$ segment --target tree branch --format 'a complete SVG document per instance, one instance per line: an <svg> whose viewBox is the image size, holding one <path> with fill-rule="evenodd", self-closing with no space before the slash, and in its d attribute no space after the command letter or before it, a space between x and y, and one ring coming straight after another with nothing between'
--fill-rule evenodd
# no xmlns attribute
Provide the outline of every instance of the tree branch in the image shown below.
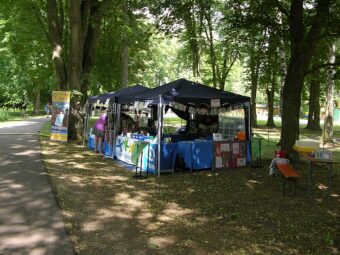
<svg viewBox="0 0 340 255"><path fill-rule="evenodd" d="M334 63L326 63L315 66L313 66L313 68L307 71L306 74L312 73L314 71L318 69L329 67L333 66L334 67L339 67L340 65L340 61L338 61Z"/></svg>
<svg viewBox="0 0 340 255"><path fill-rule="evenodd" d="M32 7L33 10L38 21L42 28L47 39L51 44L52 42L52 40L49 34L47 29L46 28L41 16L40 15L38 10L37 8L39 7L35 6L35 5L33 1L31 1Z"/></svg>
<svg viewBox="0 0 340 255"><path fill-rule="evenodd" d="M287 10L283 7L282 3L281 3L277 0L273 0L274 6L276 6L280 12L284 14L288 19L290 19L290 15L288 10Z"/></svg>

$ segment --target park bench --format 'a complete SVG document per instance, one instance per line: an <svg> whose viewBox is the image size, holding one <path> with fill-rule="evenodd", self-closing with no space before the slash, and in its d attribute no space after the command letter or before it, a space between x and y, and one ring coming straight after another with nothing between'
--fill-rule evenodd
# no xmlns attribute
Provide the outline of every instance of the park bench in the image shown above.
<svg viewBox="0 0 340 255"><path fill-rule="evenodd" d="M293 183L294 185L294 193L296 196L296 190L297 180L299 176L299 175L296 171L292 166L292 165L285 163L277 163L276 166L277 170L282 174L282 178L283 182L282 181L283 189L283 195L285 195L286 191L285 192L286 186L286 184L288 181Z"/></svg>

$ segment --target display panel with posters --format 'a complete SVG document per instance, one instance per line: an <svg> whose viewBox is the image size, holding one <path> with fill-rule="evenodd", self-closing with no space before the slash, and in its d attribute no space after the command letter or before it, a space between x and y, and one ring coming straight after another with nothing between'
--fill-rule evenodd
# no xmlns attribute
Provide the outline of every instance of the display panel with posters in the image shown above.
<svg viewBox="0 0 340 255"><path fill-rule="evenodd" d="M67 141L68 135L68 124L69 120L70 102L70 92L68 91L53 91L52 94L52 101L51 112L52 110L51 126L50 139L52 140L63 141Z"/></svg>
<svg viewBox="0 0 340 255"><path fill-rule="evenodd" d="M215 151L215 156L214 169L232 168L235 167L246 166L246 141L214 141Z"/></svg>

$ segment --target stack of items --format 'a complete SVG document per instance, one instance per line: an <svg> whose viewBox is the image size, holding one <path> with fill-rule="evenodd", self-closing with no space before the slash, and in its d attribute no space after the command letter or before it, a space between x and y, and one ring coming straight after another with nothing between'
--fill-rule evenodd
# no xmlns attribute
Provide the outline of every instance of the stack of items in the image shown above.
<svg viewBox="0 0 340 255"><path fill-rule="evenodd" d="M299 153L303 154L307 154L312 153L317 149L319 148L319 144L317 141L306 139L299 139L301 140L296 140L295 144L293 147L294 150Z"/></svg>

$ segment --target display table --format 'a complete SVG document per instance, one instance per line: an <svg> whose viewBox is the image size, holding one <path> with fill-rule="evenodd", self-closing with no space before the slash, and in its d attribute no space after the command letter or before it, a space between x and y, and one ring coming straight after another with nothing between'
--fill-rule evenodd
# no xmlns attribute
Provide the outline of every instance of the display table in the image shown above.
<svg viewBox="0 0 340 255"><path fill-rule="evenodd" d="M105 140L103 143L102 152L105 156L109 157L113 157L113 149L109 147L109 145ZM90 136L89 134L88 141L88 148L92 150L94 150L95 144L94 146L95 136L91 134Z"/></svg>
<svg viewBox="0 0 340 255"><path fill-rule="evenodd" d="M142 161L142 170L144 171L148 170L148 172L152 173L156 173L157 166L158 144L156 143L151 143L147 144L142 140L146 141L149 140L143 136L139 136L138 139L133 138L124 136L117 136L116 141L115 151L117 159L129 164L136 165L140 154L144 155L143 156ZM162 146L161 165L161 172L173 172L174 168L174 164L177 153L176 152L176 144L162 142ZM138 145L143 144L143 147Z"/></svg>
<svg viewBox="0 0 340 255"><path fill-rule="evenodd" d="M172 143L166 143L162 142L161 155L161 172L174 172L174 166L176 158L177 152L177 148L176 144ZM150 143L149 146L144 149L143 156L143 170L146 170L148 167L148 171L152 173L157 173L158 145L157 143Z"/></svg>
<svg viewBox="0 0 340 255"><path fill-rule="evenodd" d="M298 151L296 151L294 147L293 149L299 154L299 156L305 160L309 163L308 174L308 180L307 193L310 194L314 186L314 181L313 172L315 172L318 170L323 170L327 172L328 180L328 187L331 188L333 172L333 164L336 162L332 159L323 159L317 158L314 156L312 156L307 153L302 153Z"/></svg>
<svg viewBox="0 0 340 255"><path fill-rule="evenodd" d="M185 164L190 170L191 171L194 169L205 169L210 168L212 167L213 153L213 142L211 141L205 140L199 141L201 140L196 140L194 141L183 141L177 142L177 152L180 157L184 160Z"/></svg>

